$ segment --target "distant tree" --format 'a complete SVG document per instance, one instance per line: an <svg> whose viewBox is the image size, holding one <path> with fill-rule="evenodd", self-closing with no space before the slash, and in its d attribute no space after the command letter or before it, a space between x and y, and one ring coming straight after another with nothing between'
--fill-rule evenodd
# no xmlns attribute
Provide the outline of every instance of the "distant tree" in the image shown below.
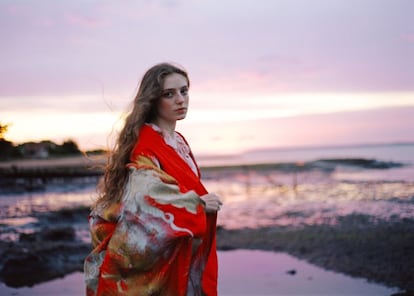
<svg viewBox="0 0 414 296"><path fill-rule="evenodd" d="M86 154L89 155L102 155L107 153L107 151L103 149L96 149L94 150L90 150L86 151Z"/></svg>
<svg viewBox="0 0 414 296"><path fill-rule="evenodd" d="M14 150L13 143L4 139L0 139L0 160L5 160L9 159L12 155Z"/></svg>
<svg viewBox="0 0 414 296"><path fill-rule="evenodd" d="M0 123L0 140L5 140L5 133L8 131L9 125Z"/></svg>
<svg viewBox="0 0 414 296"><path fill-rule="evenodd" d="M78 155L82 153L78 147L77 143L70 139L65 141L64 141L62 145L59 145L52 143L54 145L49 145L49 154L53 156L72 155Z"/></svg>
<svg viewBox="0 0 414 296"><path fill-rule="evenodd" d="M0 123L0 160L6 160L10 158L13 154L14 147L12 142L5 139L5 135L8 129L9 125Z"/></svg>
<svg viewBox="0 0 414 296"><path fill-rule="evenodd" d="M81 152L76 142L72 140L68 140L64 142L61 147L62 147L62 149L65 153L66 154L81 154Z"/></svg>

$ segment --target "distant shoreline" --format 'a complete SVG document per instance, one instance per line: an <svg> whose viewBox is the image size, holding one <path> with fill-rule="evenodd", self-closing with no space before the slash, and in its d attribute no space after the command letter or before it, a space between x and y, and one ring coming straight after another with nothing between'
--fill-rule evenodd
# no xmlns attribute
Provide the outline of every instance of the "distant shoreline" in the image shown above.
<svg viewBox="0 0 414 296"><path fill-rule="evenodd" d="M318 220L323 224L299 223L307 219L306 206L279 213L275 211L271 218L274 223L281 219L288 219L289 226L280 225L238 229L219 227L217 231L217 246L218 250L253 249L283 251L329 270L334 270L389 285L412 290L414 258L413 246L414 222L412 217L407 218L394 215L383 219L369 214L341 214L331 220L325 215L326 220ZM30 217L38 219L36 233L19 235L18 241L12 243L4 241L0 243L0 251L8 256L0 259L0 269L7 263L8 267L3 269L3 273L9 273L9 281L20 277L29 280L35 269L41 274L36 268L40 265L48 267L43 272L44 278L59 276L82 268L82 259L91 247L87 242L79 240L76 236L76 230L81 229L86 233L87 227L88 206L75 209L62 209L56 212L50 211L45 212L42 204L42 210L37 212L30 208ZM238 218L244 219L243 209L250 212L257 205L264 194L280 194L278 202L257 208L255 218L260 219L265 211L271 208L284 207L280 203L294 194L283 194L287 187L292 193L296 182L294 178L296 170L317 170L318 179L322 170L328 177L336 166L352 166L363 169L376 167L385 170L400 163L384 162L379 160L344 158L332 158L301 163L293 162L219 166L201 166L203 178L213 183L226 179L225 186L236 180L239 184L234 193L245 194L243 190L251 190L257 193L246 208L243 204L239 211L230 203L227 212L225 206L222 213L232 214L227 219L238 224ZM8 170L13 165L35 171L40 167L52 170L63 168L67 170L77 166L84 169L105 164L106 154L92 157L83 156L32 160L22 160L0 163L0 169ZM398 190L409 189L406 194L396 200L400 204L412 204L412 181L406 184L400 183L384 192L387 196L386 201ZM371 183L364 183L350 189L347 182L348 194L370 194L374 191L382 192L385 187L375 186ZM317 191L311 190L297 191L311 197L313 193L330 196L332 200L341 194L341 183L332 191L327 192L328 187L320 187ZM266 179L266 184L257 188L249 186L261 177ZM21 276L22 269L30 264L37 267L29 268L25 277ZM315 203L316 211L323 211L332 207L323 208L322 203ZM286 177L286 181L269 178L273 174ZM49 265L39 264L39 260L43 260ZM95 184L96 179L87 178ZM26 250L32 250L29 255ZM51 275L51 270L57 273ZM274 172L265 170L279 170Z"/></svg>
<svg viewBox="0 0 414 296"><path fill-rule="evenodd" d="M328 158L316 159L313 161L304 162L300 161L296 162L285 161L261 162L250 162L239 160L239 162L219 164L205 164L202 160L217 159L225 160L228 157L222 156L217 158L211 157L203 158L202 156L199 161L201 169L242 168L248 167L257 168L275 167L282 168L303 167L314 163L324 161L322 162L337 163L347 165L362 166L368 168L376 162L384 166L383 168L389 168L385 165L396 166L400 166L404 164L387 161L383 161L370 158L354 158L350 157L344 158ZM11 168L26 169L67 168L77 168L94 169L98 168L103 169L107 161L107 155L98 155L86 156L82 155L80 156L71 156L40 159L19 159L3 161L0 161L0 170L6 170Z"/></svg>
<svg viewBox="0 0 414 296"><path fill-rule="evenodd" d="M13 192L15 189L20 191L24 190L28 191L41 190L45 189L46 185L54 180L89 177L101 177L104 173L107 160L107 155L95 155L91 156L76 156L42 159L20 159L0 162L0 182L1 188L0 193ZM251 171L262 172L275 171L294 175L302 172L319 171L328 174L332 173L339 167L345 166L360 169L381 169L381 170L404 167L404 163L363 158L327 158L304 162L278 162L274 161L266 162L242 161L227 162L224 160L213 162L201 163L200 168L203 178L218 177L241 172L246 173Z"/></svg>
<svg viewBox="0 0 414 296"><path fill-rule="evenodd" d="M392 287L397 287L410 291L414 290L413 273L414 256L412 242L414 238L414 220L406 219L391 221L373 220L369 216L356 214L342 217L337 225L306 225L302 227L278 226L256 228L228 229L217 227L217 249L223 251L240 249L285 252L328 270L344 273L351 276L360 277ZM35 214L40 230L29 234L21 234L16 242L0 242L0 251L7 256L0 257L0 271L3 282L10 286L19 287L46 281L83 269L83 260L90 251L90 241L81 241L76 235L75 229L88 229L87 219L89 212L89 207L79 207Z"/></svg>
<svg viewBox="0 0 414 296"><path fill-rule="evenodd" d="M100 165L104 165L106 161L106 155L96 155L90 156L79 155L75 156L71 156L51 158L39 159L18 159L3 161L0 162L0 169L9 168L15 166L19 168L31 168L54 167L83 167Z"/></svg>
<svg viewBox="0 0 414 296"><path fill-rule="evenodd" d="M202 163L207 160L217 160L236 159L240 156L252 153L254 154L272 152L272 151L279 152L305 150L334 149L374 147L397 146L414 146L414 142L400 141L402 142L395 141L397 142L383 143L364 143L354 144L332 145L297 146L274 147L251 149L234 154L196 154L196 158L198 162ZM106 163L108 155L106 154L95 154L87 155L87 153L82 155L53 157L43 159L35 158L31 159L27 158L23 158L7 160L0 160L0 168L9 167L13 165L20 167L47 166L70 166L89 165L93 164L102 165Z"/></svg>
<svg viewBox="0 0 414 296"><path fill-rule="evenodd" d="M293 146L279 147L259 148L251 149L244 151L239 154L258 153L273 151L277 151L279 152L286 151L310 150L329 149L335 149L358 148L382 147L391 146L414 146L414 142L406 141L397 142L393 142L367 143L351 144L333 145L335 144L329 145L323 145L301 146Z"/></svg>

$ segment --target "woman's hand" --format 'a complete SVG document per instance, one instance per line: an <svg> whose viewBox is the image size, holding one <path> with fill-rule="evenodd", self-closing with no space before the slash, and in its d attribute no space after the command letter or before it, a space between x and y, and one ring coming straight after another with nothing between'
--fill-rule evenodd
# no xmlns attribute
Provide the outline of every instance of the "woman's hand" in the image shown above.
<svg viewBox="0 0 414 296"><path fill-rule="evenodd" d="M202 196L200 197L204 200L205 204L205 208L207 213L213 213L219 211L223 203L221 202L220 197L213 193L209 193Z"/></svg>

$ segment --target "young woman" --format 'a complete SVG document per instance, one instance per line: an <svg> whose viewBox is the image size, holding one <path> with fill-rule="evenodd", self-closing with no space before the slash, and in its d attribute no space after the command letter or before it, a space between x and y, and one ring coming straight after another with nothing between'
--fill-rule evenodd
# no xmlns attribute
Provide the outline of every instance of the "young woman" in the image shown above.
<svg viewBox="0 0 414 296"><path fill-rule="evenodd" d="M215 240L216 214L222 204L218 196L207 191L200 181L200 171L186 141L182 135L175 131L176 121L184 119L187 113L189 100L188 92L190 83L187 73L178 67L167 63L161 63L150 68L143 77L131 111L127 117L123 128L108 163L100 189L100 194L91 212L90 222L93 250L86 258L84 267L87 295L217 295L217 260Z"/></svg>

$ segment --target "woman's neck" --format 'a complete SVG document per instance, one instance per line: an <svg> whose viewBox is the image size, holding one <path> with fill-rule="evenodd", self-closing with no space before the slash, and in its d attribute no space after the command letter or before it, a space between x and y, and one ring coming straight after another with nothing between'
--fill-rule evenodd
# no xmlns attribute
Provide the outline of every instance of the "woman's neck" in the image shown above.
<svg viewBox="0 0 414 296"><path fill-rule="evenodd" d="M153 123L157 126L167 135L174 138L175 132L176 123L167 122L160 120L155 120Z"/></svg>

